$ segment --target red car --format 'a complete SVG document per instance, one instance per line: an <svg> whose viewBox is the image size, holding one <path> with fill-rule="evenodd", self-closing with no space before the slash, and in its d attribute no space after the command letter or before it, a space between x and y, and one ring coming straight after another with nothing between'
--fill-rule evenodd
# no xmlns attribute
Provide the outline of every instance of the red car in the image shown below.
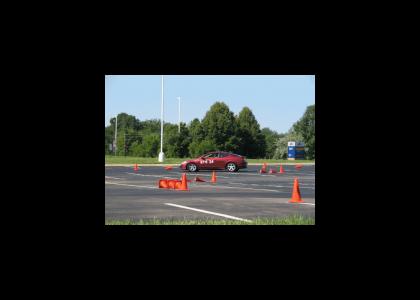
<svg viewBox="0 0 420 300"><path fill-rule="evenodd" d="M220 151L215 152L211 152L192 160L185 161L180 165L180 169L187 170L190 172L195 172L199 170L226 170L230 172L235 172L239 170L247 167L246 157L236 154Z"/></svg>

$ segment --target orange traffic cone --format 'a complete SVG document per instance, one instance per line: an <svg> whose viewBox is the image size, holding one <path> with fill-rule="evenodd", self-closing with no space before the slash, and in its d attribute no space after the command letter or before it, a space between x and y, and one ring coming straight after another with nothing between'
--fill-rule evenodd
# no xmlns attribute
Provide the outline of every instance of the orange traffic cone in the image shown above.
<svg viewBox="0 0 420 300"><path fill-rule="evenodd" d="M173 180L168 180L168 188L171 189L175 189L176 182L179 180L175 180L171 179Z"/></svg>
<svg viewBox="0 0 420 300"><path fill-rule="evenodd" d="M215 171L213 171L211 181L212 183L216 183L217 181Z"/></svg>
<svg viewBox="0 0 420 300"><path fill-rule="evenodd" d="M300 194L298 179L296 178L295 177L293 190L292 197L288 202L291 203L298 203L303 202L303 201Z"/></svg>
<svg viewBox="0 0 420 300"><path fill-rule="evenodd" d="M205 182L205 181L197 176L196 175L195 182Z"/></svg>
<svg viewBox="0 0 420 300"><path fill-rule="evenodd" d="M168 188L168 180L166 179L160 179L158 183L158 187L161 188Z"/></svg>
<svg viewBox="0 0 420 300"><path fill-rule="evenodd" d="M280 168L279 173L282 173L280 174L285 173L282 165L280 165Z"/></svg>
<svg viewBox="0 0 420 300"><path fill-rule="evenodd" d="M137 162L134 167L134 171L138 171L139 168L138 167Z"/></svg>
<svg viewBox="0 0 420 300"><path fill-rule="evenodd" d="M302 165L300 164L298 164L294 167L298 170L300 170L302 167Z"/></svg>
<svg viewBox="0 0 420 300"><path fill-rule="evenodd" d="M269 174L273 174L278 173L274 170L276 169L272 169L270 168Z"/></svg>
<svg viewBox="0 0 420 300"><path fill-rule="evenodd" d="M180 190L189 190L187 184L187 178L185 173L183 173L182 178L181 184L179 188L176 189Z"/></svg>
<svg viewBox="0 0 420 300"><path fill-rule="evenodd" d="M165 167L165 170L172 170L173 169L172 166L169 166Z"/></svg>

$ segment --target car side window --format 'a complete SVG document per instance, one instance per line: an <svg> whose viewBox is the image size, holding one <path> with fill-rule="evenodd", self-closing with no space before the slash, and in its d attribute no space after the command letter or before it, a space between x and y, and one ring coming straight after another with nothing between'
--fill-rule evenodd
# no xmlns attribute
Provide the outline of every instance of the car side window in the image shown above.
<svg viewBox="0 0 420 300"><path fill-rule="evenodd" d="M228 156L226 155L228 154L222 152L218 154L220 155L217 157L222 158Z"/></svg>

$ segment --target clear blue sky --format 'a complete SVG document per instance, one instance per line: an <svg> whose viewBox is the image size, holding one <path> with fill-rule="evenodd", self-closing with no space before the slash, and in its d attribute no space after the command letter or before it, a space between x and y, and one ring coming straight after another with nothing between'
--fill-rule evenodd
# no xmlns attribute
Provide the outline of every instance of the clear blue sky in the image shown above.
<svg viewBox="0 0 420 300"><path fill-rule="evenodd" d="M181 96L181 121L187 123L196 118L202 119L212 104L217 101L224 101L236 116L244 106L248 106L254 114L261 128L267 127L280 133L288 131L292 125L302 116L307 106L315 103L315 75L310 75L164 75L164 121L176 124L178 123L178 102L177 97ZM109 120L118 113L124 112L134 116L142 121L149 119L160 119L161 93L161 75L106 75L105 80L105 126L109 126Z"/></svg>

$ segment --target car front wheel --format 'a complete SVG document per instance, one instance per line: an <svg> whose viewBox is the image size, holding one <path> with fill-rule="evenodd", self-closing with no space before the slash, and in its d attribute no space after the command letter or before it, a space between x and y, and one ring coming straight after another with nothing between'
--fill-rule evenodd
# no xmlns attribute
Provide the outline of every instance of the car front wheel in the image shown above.
<svg viewBox="0 0 420 300"><path fill-rule="evenodd" d="M194 164L188 164L188 165L187 167L189 172L196 172L197 170L197 166Z"/></svg>
<svg viewBox="0 0 420 300"><path fill-rule="evenodd" d="M237 166L233 163L228 163L226 167L226 169L230 172L235 172L237 170Z"/></svg>

